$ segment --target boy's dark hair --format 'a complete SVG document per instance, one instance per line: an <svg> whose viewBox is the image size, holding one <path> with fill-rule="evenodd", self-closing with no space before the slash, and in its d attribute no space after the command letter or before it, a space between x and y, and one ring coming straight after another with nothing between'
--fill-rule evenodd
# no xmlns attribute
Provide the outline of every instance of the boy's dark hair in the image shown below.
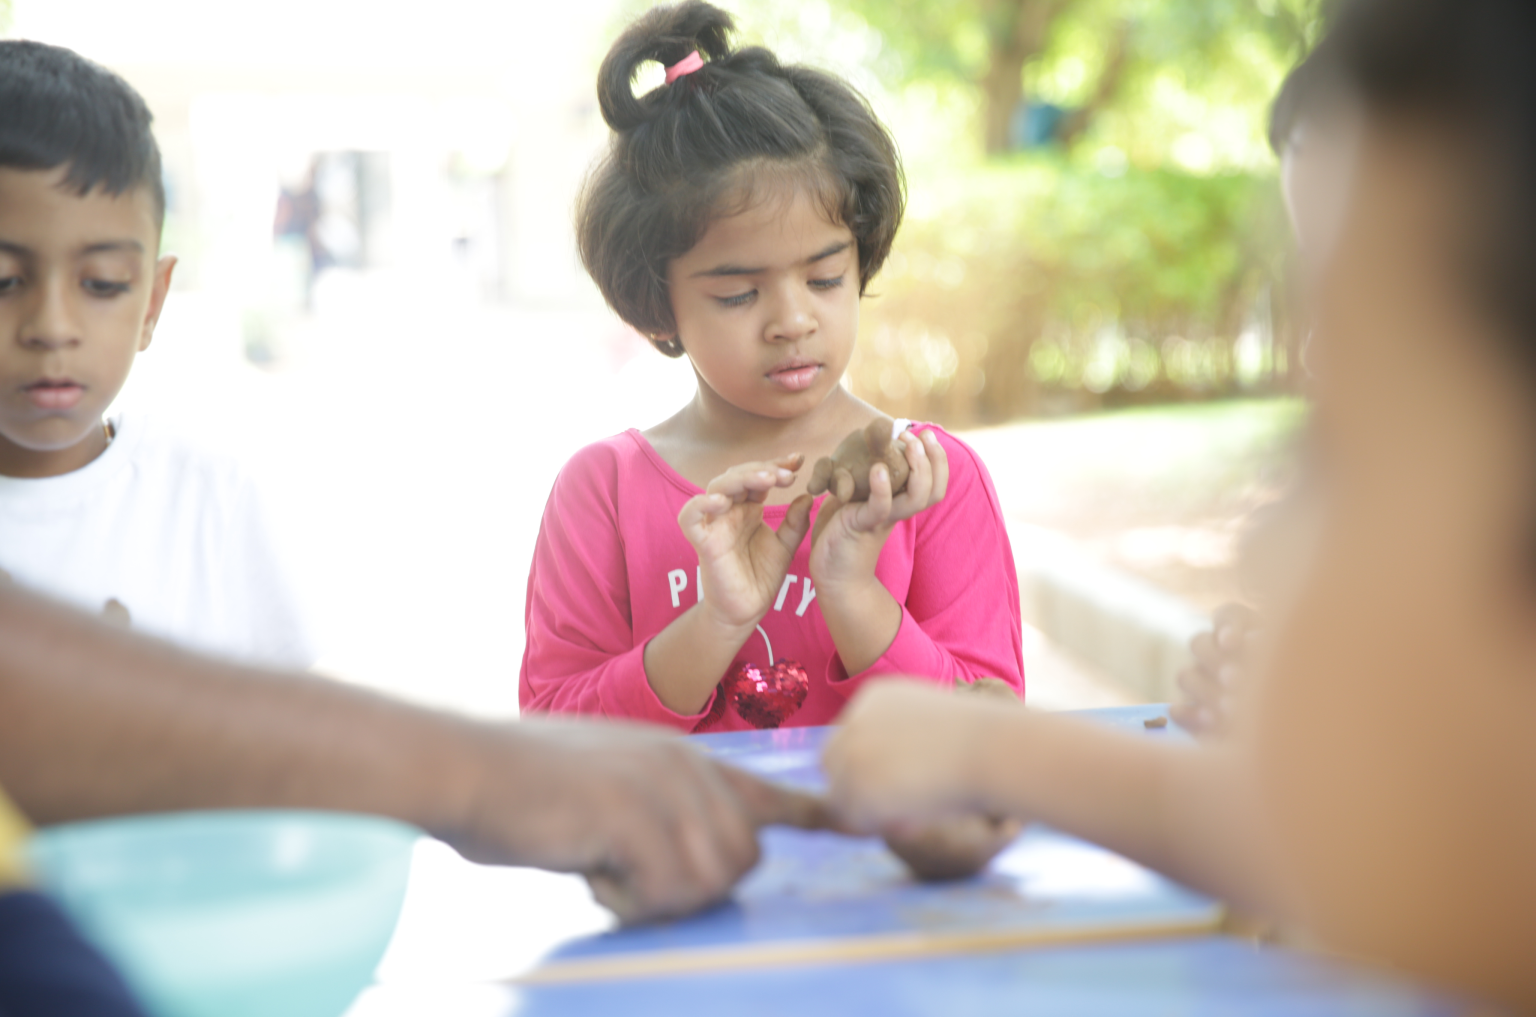
<svg viewBox="0 0 1536 1017"><path fill-rule="evenodd" d="M1536 57L1536 4L1523 0L1346 0L1334 9L1328 42L1340 73L1374 118L1427 121L1444 133L1447 150L1464 154L1466 210L1480 228L1466 269L1472 287L1511 328L1525 365L1536 370Z"/></svg>
<svg viewBox="0 0 1536 1017"><path fill-rule="evenodd" d="M1291 144L1298 124L1307 116L1314 105L1325 100L1325 91L1333 84L1329 79L1328 47L1325 43L1317 48L1291 70L1284 80L1271 106L1267 134L1270 146L1276 157L1283 157Z"/></svg>
<svg viewBox="0 0 1536 1017"><path fill-rule="evenodd" d="M612 46L599 71L598 94L602 114L614 133L608 153L587 177L577 208L577 235L582 261L613 309L669 356L682 356L667 287L667 263L694 247L714 219L746 209L774 184L790 181L807 185L832 221L845 225L857 239L861 295L886 259L904 211L904 182L897 147L864 98L840 79L809 67L784 65L762 46L732 51L728 40L735 24L729 14L701 0L691 1L653 9L633 23ZM648 60L671 66L697 50L707 61L701 69L637 98L632 89L638 68Z"/></svg>
<svg viewBox="0 0 1536 1017"><path fill-rule="evenodd" d="M118 195L140 186L147 188L153 198L157 221L163 220L165 202L160 153L150 128L152 116L140 95L119 76L69 50L32 41L0 39L0 167L24 170L48 170L66 166L65 184L84 196L99 185L107 194Z"/></svg>

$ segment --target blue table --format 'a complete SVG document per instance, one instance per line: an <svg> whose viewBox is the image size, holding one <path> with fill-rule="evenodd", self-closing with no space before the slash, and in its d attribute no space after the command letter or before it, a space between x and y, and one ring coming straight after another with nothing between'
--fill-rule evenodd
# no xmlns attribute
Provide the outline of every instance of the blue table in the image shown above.
<svg viewBox="0 0 1536 1017"><path fill-rule="evenodd" d="M397 948L381 969L381 983L358 1005L353 1017L416 1013L479 1015L676 1014L711 1011L748 1015L1041 1013L1046 1014L1211 1014L1424 1015L1460 1012L1453 1003L1320 958L1246 944L1217 934L1223 917L1220 905L1094 845L1032 826L977 879L938 887L914 883L879 841L773 829L763 835L764 859L725 906L677 923L617 930L573 878L524 870L480 870L460 890L494 918L473 935L447 926L446 911L424 918L441 889L422 888L408 904ZM796 786L820 787L819 753L829 731L815 728L699 736L698 747L734 765ZM1145 729L1144 720L1167 715L1161 706L1091 711L1094 720L1156 738L1185 738L1176 728ZM501 964L493 968L454 968L457 957L489 946ZM429 942L438 949L435 962L412 963Z"/></svg>

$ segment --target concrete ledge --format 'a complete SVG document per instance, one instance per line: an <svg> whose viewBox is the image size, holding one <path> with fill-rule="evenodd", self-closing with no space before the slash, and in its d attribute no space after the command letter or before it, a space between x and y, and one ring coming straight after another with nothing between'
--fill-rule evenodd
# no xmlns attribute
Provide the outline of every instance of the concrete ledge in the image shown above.
<svg viewBox="0 0 1536 1017"><path fill-rule="evenodd" d="M1189 662L1188 640L1211 625L1207 616L1191 604L1135 576L1095 560L1058 533L1032 526L1015 526L1009 529L1019 576L1023 619L1045 636L1146 700L1164 703L1177 698L1176 675Z"/></svg>

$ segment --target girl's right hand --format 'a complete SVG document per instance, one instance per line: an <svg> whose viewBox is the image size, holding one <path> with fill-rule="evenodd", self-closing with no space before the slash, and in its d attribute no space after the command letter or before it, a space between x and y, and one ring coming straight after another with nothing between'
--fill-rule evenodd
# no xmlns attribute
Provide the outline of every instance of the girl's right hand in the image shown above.
<svg viewBox="0 0 1536 1017"><path fill-rule="evenodd" d="M751 630L767 612L779 590L794 555L809 528L812 498L805 494L793 500L777 532L763 522L762 506L771 490L792 485L805 457L798 454L771 461L739 464L710 482L705 493L689 500L679 514L679 526L699 555L701 606L712 619L723 626Z"/></svg>

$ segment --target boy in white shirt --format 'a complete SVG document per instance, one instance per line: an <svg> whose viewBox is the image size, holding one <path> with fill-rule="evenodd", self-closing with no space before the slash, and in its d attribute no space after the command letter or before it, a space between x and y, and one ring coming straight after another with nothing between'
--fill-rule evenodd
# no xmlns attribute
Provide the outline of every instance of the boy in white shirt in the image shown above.
<svg viewBox="0 0 1536 1017"><path fill-rule="evenodd" d="M158 148L150 130L151 115L140 97L123 79L67 50L28 41L0 40L0 252L0 569L14 580L151 633L214 653L307 668L316 656L292 591L283 576L253 487L235 463L157 431L136 416L104 417L139 353L148 347L168 291L177 259L158 255L165 203Z"/></svg>

